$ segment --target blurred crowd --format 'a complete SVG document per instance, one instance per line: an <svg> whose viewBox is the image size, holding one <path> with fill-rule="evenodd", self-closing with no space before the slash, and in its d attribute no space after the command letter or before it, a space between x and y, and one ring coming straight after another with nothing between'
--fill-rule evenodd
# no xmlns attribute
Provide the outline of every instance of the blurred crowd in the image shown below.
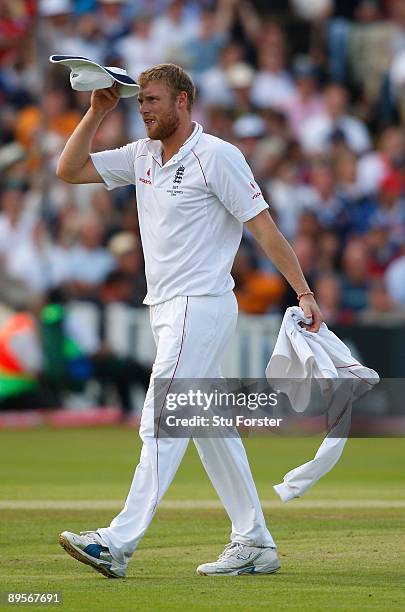
<svg viewBox="0 0 405 612"><path fill-rule="evenodd" d="M236 144L243 151L270 205L272 215L293 246L329 325L405 321L405 0L216 0L0 0L0 301L5 309L41 311L56 289L63 294L63 300L89 300L97 304L118 299L140 308L146 291L134 188L108 192L100 185L66 185L55 177L55 168L64 143L89 105L89 92L75 92L70 88L67 68L49 64L50 53L82 55L106 65L124 67L134 79L145 68L160 62L177 62L190 72L198 89L194 117L207 131ZM254 314L280 312L297 301L294 294L246 233L233 268L240 311ZM145 135L134 98L121 101L119 107L105 119L95 139L94 150L114 148Z"/></svg>

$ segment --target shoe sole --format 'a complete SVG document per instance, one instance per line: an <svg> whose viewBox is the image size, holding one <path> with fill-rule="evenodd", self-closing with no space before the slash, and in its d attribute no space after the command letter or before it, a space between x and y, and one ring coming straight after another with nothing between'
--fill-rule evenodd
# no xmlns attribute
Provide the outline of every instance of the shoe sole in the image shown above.
<svg viewBox="0 0 405 612"><path fill-rule="evenodd" d="M123 578L121 577L109 572L109 571L105 566L99 565L93 562L79 550L75 548L62 533L59 537L59 542L63 549L72 557L82 563L88 565L103 575L108 578L116 579Z"/></svg>
<svg viewBox="0 0 405 612"><path fill-rule="evenodd" d="M273 574L280 570L281 564L278 567L269 569L261 569L260 566L250 566L242 568L238 570L233 570L228 572L214 573L206 573L202 571L197 569L197 574L201 576L228 576L251 575L266 575Z"/></svg>

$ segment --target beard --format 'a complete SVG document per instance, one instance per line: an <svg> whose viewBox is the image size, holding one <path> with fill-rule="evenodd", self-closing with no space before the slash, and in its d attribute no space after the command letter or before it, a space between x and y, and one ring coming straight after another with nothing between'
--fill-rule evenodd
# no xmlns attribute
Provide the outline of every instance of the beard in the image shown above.
<svg viewBox="0 0 405 612"><path fill-rule="evenodd" d="M168 138L173 135L179 126L180 120L175 108L171 109L157 119L156 120L156 124L148 132L148 136L153 140L163 140Z"/></svg>

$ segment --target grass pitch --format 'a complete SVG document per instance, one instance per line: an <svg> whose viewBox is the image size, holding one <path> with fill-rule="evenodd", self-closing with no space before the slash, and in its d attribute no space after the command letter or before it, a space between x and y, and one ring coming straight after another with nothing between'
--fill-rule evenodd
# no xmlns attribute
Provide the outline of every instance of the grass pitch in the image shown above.
<svg viewBox="0 0 405 612"><path fill-rule="evenodd" d="M92 529L108 524L125 497L140 449L137 432L122 427L93 430L49 430L0 432L0 590L19 592L63 592L63 605L51 607L69 612L82 611L211 610L216 611L269 609L276 610L405 610L405 442L399 439L350 440L340 463L302 499L283 505L272 491L272 484L280 482L285 472L311 458L319 445L319 439L249 439L245 441L269 527L276 540L283 566L280 573L271 576L201 577L195 575L195 568L201 562L214 560L228 541L230 528L226 514L215 504L216 496L200 464L192 442L175 480L134 558L126 580L109 580L65 554L57 543L59 531ZM31 610L41 610L44 606L29 605Z"/></svg>

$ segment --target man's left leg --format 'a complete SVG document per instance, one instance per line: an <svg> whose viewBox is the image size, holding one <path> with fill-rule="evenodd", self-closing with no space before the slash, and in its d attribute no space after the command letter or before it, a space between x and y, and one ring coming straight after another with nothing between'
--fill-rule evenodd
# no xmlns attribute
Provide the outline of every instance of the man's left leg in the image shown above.
<svg viewBox="0 0 405 612"><path fill-rule="evenodd" d="M212 437L194 438L194 442L205 469L232 522L231 542L220 557L219 562L204 564L197 569L199 574L224 574L235 575L245 573L271 573L279 569L280 565L274 541L267 527L244 446L236 429L233 437ZM216 335L217 341L223 333L222 342L218 341L210 354L210 362L205 376L215 379L221 377L221 364L230 335L225 333L219 319ZM233 294L223 298L226 312L236 307L236 301L232 305Z"/></svg>

